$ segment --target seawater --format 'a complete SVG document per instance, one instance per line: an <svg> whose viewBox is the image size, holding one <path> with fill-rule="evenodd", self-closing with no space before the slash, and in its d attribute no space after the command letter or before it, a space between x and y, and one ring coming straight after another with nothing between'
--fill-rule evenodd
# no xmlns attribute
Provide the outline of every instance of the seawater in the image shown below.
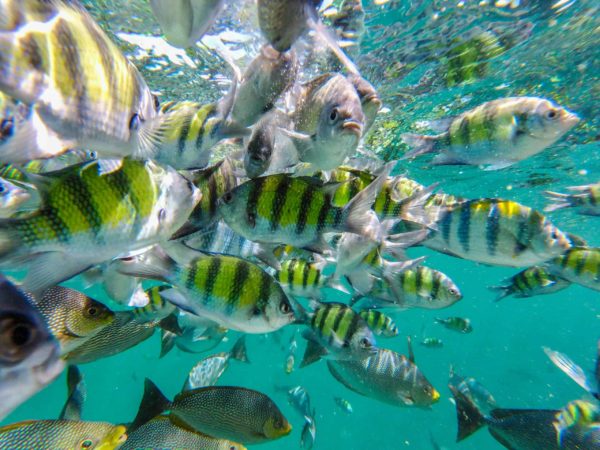
<svg viewBox="0 0 600 450"><path fill-rule="evenodd" d="M577 113L583 120L565 138L535 157L499 172L486 172L474 167L447 166L431 167L423 160L399 164L397 170L424 184L439 182L444 192L469 198L496 197L511 199L540 210L547 204L542 195L545 190L563 191L566 186L597 182L600 174L599 138L600 62L600 6L596 0L551 1L547 0L515 0L504 7L500 2L391 0L386 2L365 1L366 29L356 61L364 76L377 87L386 107L367 139L368 148L386 160L398 158L404 149L398 136L418 121L461 112L486 101L513 95L529 95L549 98ZM494 304L495 294L488 289L520 269L490 267L420 249L410 249L410 256L427 255L426 265L443 271L457 283L465 298L446 311L411 310L393 313L401 334L393 339L378 339L380 345L406 354L406 336L412 336L417 364L443 396L431 409L397 408L355 394L335 381L322 361L288 375L283 370L293 326L271 335L248 335L247 342L251 365L233 362L218 384L243 386L264 392L272 397L295 427L288 437L260 446L266 450L299 448L303 419L289 406L282 387L305 386L316 412L317 449L433 449L432 438L444 449L502 449L485 430L456 445L456 417L447 386L450 366L460 374L474 377L490 390L502 408L559 408L582 395L582 390L555 368L542 351L542 345L564 352L585 368L593 368L600 323L600 293L575 285L555 294L525 299L509 298ZM142 71L152 89L161 94L161 100L215 100L227 89L228 69L214 49L217 36L242 67L254 56L262 43L250 2L232 2L204 40L204 46L181 52L169 47L160 39L160 31L146 1L87 0L85 6ZM170 398L180 390L190 368L204 355L185 354L176 349L159 360L160 332L126 353L81 366L88 387L83 419L127 423L135 416L142 393L144 377L151 378ZM482 78L450 87L441 80L445 72L444 52L475 30L515 30L526 21L532 34L520 38L508 51L488 61L487 72ZM14 412L5 422L57 418L66 396L65 374ZM600 218L579 216L569 211L550 213L551 220L562 229L582 236L592 245L600 246ZM471 319L475 331L468 335L460 335L434 324L434 317L463 316ZM65 283L98 299L106 298L98 288L88 289L77 279ZM423 337L439 337L445 342L442 349L425 348L418 344ZM336 396L349 400L355 412L349 416L333 404ZM228 339L213 351L228 351L238 335L230 331ZM327 301L347 301L347 297L335 291L328 291ZM297 364L304 349L304 341L298 336ZM305 80L316 74L312 68L302 73Z"/></svg>

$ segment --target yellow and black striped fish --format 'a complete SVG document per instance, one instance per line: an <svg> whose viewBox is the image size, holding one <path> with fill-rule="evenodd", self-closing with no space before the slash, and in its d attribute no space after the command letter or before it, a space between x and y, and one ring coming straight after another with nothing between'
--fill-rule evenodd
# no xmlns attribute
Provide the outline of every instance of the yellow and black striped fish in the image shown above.
<svg viewBox="0 0 600 450"><path fill-rule="evenodd" d="M42 123L62 138L81 148L91 149L106 157L146 157L152 153L153 145L150 128L155 125L156 108L155 99L135 66L126 59L116 45L111 41L77 0L9 0L0 4L0 90L27 104L35 104L34 109ZM19 146L0 153L1 161L23 163L31 159L50 157L55 154L33 154L27 149L37 149L37 145Z"/></svg>
<svg viewBox="0 0 600 450"><path fill-rule="evenodd" d="M308 315L307 324L309 328L302 334L308 341L301 368L317 361L322 355L331 354L333 358L342 360L347 359L357 359L373 353L377 349L375 337L365 320L349 306L341 303L327 302L329 303L316 303L313 312Z"/></svg>
<svg viewBox="0 0 600 450"><path fill-rule="evenodd" d="M163 285L161 286L155 286L145 291L148 298L148 304L145 306L134 308L131 312L137 320L142 321L162 320L171 314L176 310L176 307L161 297L160 293L170 287Z"/></svg>
<svg viewBox="0 0 600 450"><path fill-rule="evenodd" d="M376 335L386 337L393 337L397 336L399 332L397 327L392 318L378 310L370 309L359 311L359 314L367 323L369 327Z"/></svg>
<svg viewBox="0 0 600 450"><path fill-rule="evenodd" d="M547 264L548 268L551 273L571 282L587 287L594 290L600 291L600 248L596 247L574 247L565 252L563 255L554 259Z"/></svg>
<svg viewBox="0 0 600 450"><path fill-rule="evenodd" d="M116 170L106 174L99 174L99 162L77 165L32 179L41 197L43 207L24 217L0 220L0 260L7 261L19 257L32 257L29 273L23 284L27 291L37 291L59 283L92 266L106 261L128 251L145 247L169 238L183 223L199 199L200 194L193 184L171 168L163 168L150 161L131 160L126 158Z"/></svg>
<svg viewBox="0 0 600 450"><path fill-rule="evenodd" d="M540 266L533 266L522 271L507 279L503 285L489 288L499 293L495 300L498 301L508 296L512 295L517 298L525 298L534 296L554 293L566 288L572 283L551 273L547 268Z"/></svg>
<svg viewBox="0 0 600 450"><path fill-rule="evenodd" d="M437 224L438 229L431 234L423 243L426 247L469 260L488 264L515 267L532 266L549 260L563 253L571 247L572 243L568 236L551 223L547 218L537 211L513 201L497 199L476 199L459 204L444 212Z"/></svg>
<svg viewBox="0 0 600 450"><path fill-rule="evenodd" d="M218 219L217 211L218 201L223 195L237 186L237 179L235 175L232 162L229 158L225 158L214 165L205 169L194 171L182 172L187 178L191 180L201 193L201 199L192 212L184 226L171 238L176 239L187 237L191 234L208 227Z"/></svg>
<svg viewBox="0 0 600 450"><path fill-rule="evenodd" d="M373 239L373 225L369 211L380 189L395 163L386 166L383 172L368 186L357 194L343 208L332 205L332 197L337 186L325 186L317 179L306 177L295 177L285 174L271 175L250 180L237 187L223 196L219 204L219 212L227 224L235 231L249 240L266 243L280 243L302 248L309 248L321 252L329 247L322 237L324 233L349 231Z"/></svg>
<svg viewBox="0 0 600 450"><path fill-rule="evenodd" d="M257 265L240 258L224 255L210 255L193 250L183 245L174 244L169 246L169 254L173 255L173 259L157 249L151 254L121 261L120 271L125 274L164 281L172 285L174 289L161 291L160 295L183 310L210 320L228 328L249 333L265 333L273 331L295 321L295 314L291 304L281 287L270 275Z"/></svg>
<svg viewBox="0 0 600 450"><path fill-rule="evenodd" d="M282 262L281 267L275 274L275 278L278 282L288 294L298 296L310 298L318 300L324 297L323 289L328 286L333 287L330 285L331 277L322 273L327 261L320 259L314 262L299 258L292 258Z"/></svg>

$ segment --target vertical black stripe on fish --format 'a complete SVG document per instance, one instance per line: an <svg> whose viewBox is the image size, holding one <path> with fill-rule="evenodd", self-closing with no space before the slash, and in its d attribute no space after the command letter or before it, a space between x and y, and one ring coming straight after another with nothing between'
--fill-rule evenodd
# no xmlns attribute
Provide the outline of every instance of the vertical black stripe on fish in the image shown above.
<svg viewBox="0 0 600 450"><path fill-rule="evenodd" d="M261 269L261 273L260 286L258 296L256 303L256 310L261 312L265 310L269 300L271 287L273 281L269 274L262 270Z"/></svg>
<svg viewBox="0 0 600 450"><path fill-rule="evenodd" d="M278 230L279 226L290 187L292 182L289 177L282 177L278 186L274 193L271 208L272 213L271 214L269 226L271 231Z"/></svg>
<svg viewBox="0 0 600 450"><path fill-rule="evenodd" d="M76 39L71 30L68 23L60 18L55 25L54 30L55 36L58 42L65 64L65 68L70 79L61 81L65 83L71 83L75 91L75 97L76 111L79 121L85 123L91 119L88 115L88 110L85 74L82 70L80 57ZM94 74L87 74L92 76Z"/></svg>
<svg viewBox="0 0 600 450"><path fill-rule="evenodd" d="M220 273L222 261L221 262L221 257L213 256L210 261L207 271L206 278L206 282L204 287L204 291L205 299L204 304L207 305L213 301L213 297L212 297L215 284Z"/></svg>
<svg viewBox="0 0 600 450"><path fill-rule="evenodd" d="M192 264L190 270L189 268L188 273L186 279L185 285L188 290L193 290L195 287L196 278L198 267L197 269L197 264Z"/></svg>
<svg viewBox="0 0 600 450"><path fill-rule="evenodd" d="M459 145L468 146L470 142L470 138L469 121L466 116L459 119L460 121L457 132L456 133L459 137ZM452 144L456 144L453 141Z"/></svg>
<svg viewBox="0 0 600 450"><path fill-rule="evenodd" d="M345 346L345 337L339 336L337 332L340 324L342 320L347 320L345 318L348 308L338 307L335 319L334 320L329 338L329 344L332 345L336 337L340 339L344 342L342 345Z"/></svg>
<svg viewBox="0 0 600 450"><path fill-rule="evenodd" d="M71 234L66 225L59 216L54 207L47 207L44 211L49 223L58 240L63 243L68 243L70 239Z"/></svg>
<svg viewBox="0 0 600 450"><path fill-rule="evenodd" d="M417 293L421 291L423 279L422 281L423 270L416 270L415 277L415 288Z"/></svg>
<svg viewBox="0 0 600 450"><path fill-rule="evenodd" d="M528 221L520 218L518 226L515 245L514 252L515 255L520 255L524 251L526 247L525 242L528 242L527 237L529 234L528 225Z"/></svg>
<svg viewBox="0 0 600 450"><path fill-rule="evenodd" d="M488 253L490 255L495 255L497 250L499 234L499 228L500 212L497 204L492 204L491 209L486 221L486 241Z"/></svg>
<svg viewBox="0 0 600 450"><path fill-rule="evenodd" d="M351 312L352 316L351 322L347 329L347 331L343 339L344 344L342 345L346 348L349 347L352 338L358 329L361 321L363 321L361 317L357 314L353 312L350 308L346 310Z"/></svg>
<svg viewBox="0 0 600 450"><path fill-rule="evenodd" d="M100 233L103 225L102 219L94 202L92 192L95 186L89 186L86 180L90 180L86 177L72 177L69 182L64 184L72 203L79 211L81 217L85 219L92 231L97 244L100 245L106 243ZM95 182L100 183L109 184L108 180L104 179L100 179Z"/></svg>
<svg viewBox="0 0 600 450"><path fill-rule="evenodd" d="M196 138L195 146L196 150L200 150L202 148L203 144L206 125L209 119L210 114L206 114L198 130L198 134Z"/></svg>
<svg viewBox="0 0 600 450"><path fill-rule="evenodd" d="M442 235L443 240L447 243L449 243L453 214L450 210L443 213L443 214L440 220L440 228ZM470 206L468 202L462 207L469 208Z"/></svg>
<svg viewBox="0 0 600 450"><path fill-rule="evenodd" d="M229 297L227 300L227 313L231 315L236 309L238 304L245 285L248 279L249 275L249 267L248 263L240 259L236 261L236 262L233 280L233 284L230 293Z"/></svg>
<svg viewBox="0 0 600 450"><path fill-rule="evenodd" d="M261 196L266 179L267 178L261 177L253 180L250 185L250 191L248 195L248 200L246 206L246 219L249 224L254 228L255 223L252 222L256 220L257 206Z"/></svg>
<svg viewBox="0 0 600 450"><path fill-rule="evenodd" d="M335 207L331 209L333 209L333 213L332 228L335 229L340 229L344 217L342 208Z"/></svg>
<svg viewBox="0 0 600 450"><path fill-rule="evenodd" d="M305 263L303 265L303 266L302 288L305 289L307 288L309 275L310 275L312 265Z"/></svg>
<svg viewBox="0 0 600 450"><path fill-rule="evenodd" d="M312 203L314 190L308 185L305 185L301 198L297 222L295 232L298 235L302 235L305 229L308 214L310 207Z"/></svg>
<svg viewBox="0 0 600 450"><path fill-rule="evenodd" d="M390 212L391 198L391 190L390 186L385 186L384 189L384 203L382 213L383 216L388 216Z"/></svg>
<svg viewBox="0 0 600 450"><path fill-rule="evenodd" d="M192 113L184 115L180 130L179 129L179 134L177 142L177 150L179 155L183 154L185 150L186 144L189 134L191 123L195 116Z"/></svg>
<svg viewBox="0 0 600 450"><path fill-rule="evenodd" d="M584 251L580 252L572 252L576 255L578 255L575 266L574 271L576 275L580 276L585 268L586 262L588 258L588 253Z"/></svg>
<svg viewBox="0 0 600 450"><path fill-rule="evenodd" d="M297 263L297 259L293 259L288 265L287 278L286 283L291 287L293 287L294 273L295 268Z"/></svg>
<svg viewBox="0 0 600 450"><path fill-rule="evenodd" d="M457 236L460 243L465 252L468 252L470 247L470 231L471 209L468 204L466 208L464 206L460 212L459 223L457 232L458 234Z"/></svg>
<svg viewBox="0 0 600 450"><path fill-rule="evenodd" d="M431 298L433 299L437 299L441 286L441 280L439 275L433 272L432 277Z"/></svg>
<svg viewBox="0 0 600 450"><path fill-rule="evenodd" d="M31 68L37 71L44 72L44 61L41 52L41 50L33 34L32 33L28 33L19 39L19 45L23 54Z"/></svg>
<svg viewBox="0 0 600 450"><path fill-rule="evenodd" d="M319 236L325 226L329 213L332 207L331 208L330 198L326 197L320 208L316 225L316 232ZM341 214L343 210L342 208L335 208L335 213L334 222L339 214ZM339 218L341 219L337 219L341 221L343 219Z"/></svg>
<svg viewBox="0 0 600 450"><path fill-rule="evenodd" d="M332 308L332 306L333 305L327 304L323 306L318 307L320 308L318 309L322 311L321 317L319 319L318 323L316 323L316 329L320 332L318 333L322 334L323 327L326 320Z"/></svg>
<svg viewBox="0 0 600 450"><path fill-rule="evenodd" d="M209 214L211 218L216 214L217 204L219 197L219 192L217 182L216 174L209 177L206 184L208 191L208 197L207 199ZM228 189L223 192L223 194L229 191Z"/></svg>

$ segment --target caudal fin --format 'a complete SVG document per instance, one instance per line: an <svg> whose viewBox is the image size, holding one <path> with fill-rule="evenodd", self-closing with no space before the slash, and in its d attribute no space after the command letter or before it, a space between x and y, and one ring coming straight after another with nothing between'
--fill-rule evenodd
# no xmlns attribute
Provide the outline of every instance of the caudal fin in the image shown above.
<svg viewBox="0 0 600 450"><path fill-rule="evenodd" d="M553 200L554 202L545 207L543 211L550 212L571 207L572 205L570 199L571 196L567 194L558 193L550 191L545 191L544 193L548 199Z"/></svg>
<svg viewBox="0 0 600 450"><path fill-rule="evenodd" d="M420 135L409 133L401 134L401 138L404 143L413 149L404 154L401 159L403 160L407 159L411 159L421 155L437 152L436 148L436 144L438 140L438 136L432 136Z"/></svg>
<svg viewBox="0 0 600 450"><path fill-rule="evenodd" d="M354 196L344 208L342 213L344 218L343 229L339 231L345 231L361 235L376 241L381 229L380 225L374 213L371 213L371 208L378 194L381 190L385 182L396 164L395 160L385 165L382 171L374 181L364 189Z"/></svg>
<svg viewBox="0 0 600 450"><path fill-rule="evenodd" d="M458 443L477 431L486 424L486 419L474 403L466 396L453 386L449 386L455 401L458 425L457 440Z"/></svg>
<svg viewBox="0 0 600 450"><path fill-rule="evenodd" d="M494 300L494 302L498 302L512 294L512 291L510 286L490 286L487 288L496 293L498 294Z"/></svg>
<svg viewBox="0 0 600 450"><path fill-rule="evenodd" d="M59 419L64 420L81 420L82 409L86 396L85 386L82 375L77 366L68 366L67 380L68 394L67 400L59 416Z"/></svg>

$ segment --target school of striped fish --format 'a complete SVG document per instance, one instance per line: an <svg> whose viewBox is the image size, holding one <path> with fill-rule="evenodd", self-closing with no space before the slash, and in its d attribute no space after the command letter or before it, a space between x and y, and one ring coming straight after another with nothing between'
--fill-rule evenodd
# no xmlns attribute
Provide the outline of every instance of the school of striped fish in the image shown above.
<svg viewBox="0 0 600 450"><path fill-rule="evenodd" d="M256 15L261 46L243 71L221 45L208 50L227 67L229 88L220 99L210 102L163 97L78 0L2 0L0 10L0 268L0 421L67 371L68 394L62 412L55 420L29 420L0 426L0 449L240 449L281 438L286 448L319 448L319 415L303 385L277 387L302 420L301 442L291 441L292 422L271 397L253 387L253 379L239 379L239 385L221 386L218 381L230 365L253 364L245 336L295 330L281 358L281 371L289 374L321 361L317 370L347 389L348 398L331 397L341 414L354 414L351 394L403 408L425 408L435 421L435 405L446 393L431 383L415 359L410 335L406 355L386 348L386 340L407 338L396 318L412 307L438 311L432 327L463 335L483 332L475 321L444 311L463 299L461 288L439 267L430 267L419 247L485 265L515 268L515 275L491 287L498 301L507 297L525 298L554 293L576 284L600 292L600 248L588 246L586 238L557 227L551 219L556 210L569 210L586 216L600 216L600 182L548 193L544 212L520 203L518 189L511 198L468 198L452 194L452 183L422 184L404 169L408 160L421 159L434 170L455 170L457 166L475 166L482 181L492 171L506 172L564 139L586 119L553 99L527 95L495 98L468 110L420 122L415 130L430 129L430 134L402 133L403 153L384 160L369 148L368 134L375 128L387 102L354 61L368 19L362 0L247 0L246 8ZM595 365L589 373L563 353L545 347L549 359L585 391L561 409L503 409L477 380L450 372L449 386L457 412L459 442L485 426L499 444L511 450L600 449L600 341ZM87 421L81 416L87 393L80 366L135 348L158 331L161 335L161 357L172 351L203 354L189 372L169 376L181 378L182 391L170 399L148 378L136 417L125 423ZM487 62L532 34L531 25L520 21L513 31L472 29L471 37L444 53L449 66L414 87L415 92L442 84L450 87L484 75ZM197 45L232 2L228 0L150 0L143 5L154 15L169 46L185 50ZM104 293L96 297L62 284L73 279ZM432 349L445 345L440 338L422 335L417 344ZM230 350L217 353L212 349L231 340ZM405 66L419 64L416 50Z"/></svg>

